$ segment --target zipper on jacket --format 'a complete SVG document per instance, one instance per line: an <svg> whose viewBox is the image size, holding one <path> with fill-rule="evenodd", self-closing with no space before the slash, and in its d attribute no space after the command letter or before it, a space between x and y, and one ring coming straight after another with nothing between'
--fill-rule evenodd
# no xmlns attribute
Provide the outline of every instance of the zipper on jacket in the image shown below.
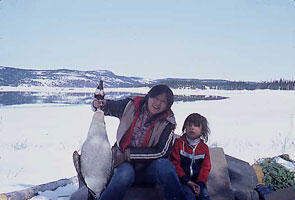
<svg viewBox="0 0 295 200"><path fill-rule="evenodd" d="M193 151L192 156L190 167L190 179L193 175L193 163L195 162L195 158L194 154L195 156L195 151L198 145L194 145L196 146L192 147Z"/></svg>
<svg viewBox="0 0 295 200"><path fill-rule="evenodd" d="M190 165L190 177L189 177L190 179L193 175L193 165L195 161L195 152L197 148L197 147L199 144L200 143L196 144L197 145L193 146L189 144L187 144L193 151L191 155L192 155L192 157ZM184 145L185 145L184 141L182 141L182 146L184 152Z"/></svg>

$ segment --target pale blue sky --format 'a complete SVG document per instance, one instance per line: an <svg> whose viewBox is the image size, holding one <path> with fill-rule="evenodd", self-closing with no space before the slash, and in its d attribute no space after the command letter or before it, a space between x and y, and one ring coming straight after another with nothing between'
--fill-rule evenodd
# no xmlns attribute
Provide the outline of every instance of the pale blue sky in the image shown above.
<svg viewBox="0 0 295 200"><path fill-rule="evenodd" d="M132 1L80 0L1 0L0 5L0 66L6 66L33 69L53 69L64 68L84 70L108 69L119 75L132 76L139 76L145 78L164 78L169 77L192 78L219 78L231 80L251 80L255 81L270 80L282 78L295 80L295 1L291 0L167 0Z"/></svg>

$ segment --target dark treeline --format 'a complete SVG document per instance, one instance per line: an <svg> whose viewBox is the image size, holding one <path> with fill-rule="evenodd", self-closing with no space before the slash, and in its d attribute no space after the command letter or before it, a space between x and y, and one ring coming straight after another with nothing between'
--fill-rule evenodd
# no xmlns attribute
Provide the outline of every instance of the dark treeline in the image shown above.
<svg viewBox="0 0 295 200"><path fill-rule="evenodd" d="M279 80L260 82L253 82L237 81L215 80L182 79L163 79L156 82L159 84L166 84L173 88L181 88L202 89L207 89L228 90L252 90L261 89L282 90L295 90L295 81L285 80L281 79ZM145 86L149 86L151 85L147 85Z"/></svg>

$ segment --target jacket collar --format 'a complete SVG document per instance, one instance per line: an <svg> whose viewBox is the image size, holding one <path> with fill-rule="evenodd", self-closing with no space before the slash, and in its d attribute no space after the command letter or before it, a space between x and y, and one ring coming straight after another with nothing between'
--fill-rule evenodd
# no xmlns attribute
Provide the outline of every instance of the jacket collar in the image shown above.
<svg viewBox="0 0 295 200"><path fill-rule="evenodd" d="M179 139L183 142L188 145L190 145L186 137L186 136L185 132ZM201 138L199 144L204 143L204 142Z"/></svg>

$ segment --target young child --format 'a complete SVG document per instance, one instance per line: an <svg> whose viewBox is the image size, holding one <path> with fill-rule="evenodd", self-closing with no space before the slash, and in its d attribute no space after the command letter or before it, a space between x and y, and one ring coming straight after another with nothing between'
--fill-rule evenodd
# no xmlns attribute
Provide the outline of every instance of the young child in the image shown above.
<svg viewBox="0 0 295 200"><path fill-rule="evenodd" d="M188 200L195 200L197 196L199 200L210 200L206 184L211 167L210 157L209 153L209 149L205 142L207 142L210 131L208 124L207 119L201 115L197 113L192 113L185 119L184 124L182 129L183 135L175 140L170 158L171 161L174 165L181 183L182 183L184 192Z"/></svg>

